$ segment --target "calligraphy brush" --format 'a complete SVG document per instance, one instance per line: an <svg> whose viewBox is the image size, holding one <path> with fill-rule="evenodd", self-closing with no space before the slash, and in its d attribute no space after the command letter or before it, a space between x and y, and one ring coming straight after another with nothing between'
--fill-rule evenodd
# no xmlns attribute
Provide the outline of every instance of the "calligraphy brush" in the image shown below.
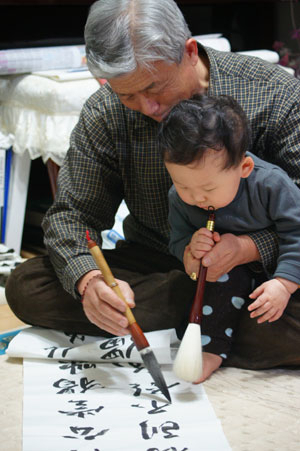
<svg viewBox="0 0 300 451"><path fill-rule="evenodd" d="M207 267L202 266L201 261L198 275L196 291L190 313L188 326L183 337L173 365L173 372L180 378L189 382L194 382L200 379L202 372L202 355L201 332L201 327L203 300L205 285L207 271ZM215 215L213 207L209 207L209 217L206 226L206 228L213 232L214 228Z"/></svg>
<svg viewBox="0 0 300 451"><path fill-rule="evenodd" d="M90 238L89 232L87 229L86 236L89 250L95 262L101 271L106 284L113 289L120 298L125 302L126 306L125 315L129 324L128 328L129 328L132 338L138 350L145 365L157 386L171 404L171 398L160 367L154 354L143 332L137 323L133 314L109 267L104 257L102 252L96 242Z"/></svg>

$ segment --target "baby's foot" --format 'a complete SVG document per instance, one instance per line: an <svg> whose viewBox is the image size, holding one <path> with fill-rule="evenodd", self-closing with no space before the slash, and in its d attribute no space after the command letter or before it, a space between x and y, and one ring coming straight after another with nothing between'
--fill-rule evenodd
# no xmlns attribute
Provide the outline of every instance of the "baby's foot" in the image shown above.
<svg viewBox="0 0 300 451"><path fill-rule="evenodd" d="M197 384L203 382L211 376L211 374L219 368L222 362L222 358L218 355L210 353L204 352L203 351L202 358L202 366L203 370L202 371L202 375L200 379L192 383Z"/></svg>

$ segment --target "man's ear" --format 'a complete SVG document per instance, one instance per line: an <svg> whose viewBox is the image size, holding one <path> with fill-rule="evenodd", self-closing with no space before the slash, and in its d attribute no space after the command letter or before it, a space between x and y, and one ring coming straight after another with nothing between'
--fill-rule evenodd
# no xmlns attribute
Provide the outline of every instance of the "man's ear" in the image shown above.
<svg viewBox="0 0 300 451"><path fill-rule="evenodd" d="M107 81L106 79L98 78L96 78L96 79L100 85L104 85Z"/></svg>
<svg viewBox="0 0 300 451"><path fill-rule="evenodd" d="M254 163L253 159L249 156L245 156L241 166L241 177L243 178L247 178L251 173L254 167Z"/></svg>
<svg viewBox="0 0 300 451"><path fill-rule="evenodd" d="M185 46L185 50L189 58L191 59L192 63L196 64L198 61L198 49L197 42L194 38L190 38L186 41Z"/></svg>

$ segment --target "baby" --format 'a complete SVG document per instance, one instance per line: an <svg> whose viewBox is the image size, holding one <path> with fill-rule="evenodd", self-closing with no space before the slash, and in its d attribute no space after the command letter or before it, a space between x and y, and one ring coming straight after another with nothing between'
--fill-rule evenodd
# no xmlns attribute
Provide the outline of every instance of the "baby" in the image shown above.
<svg viewBox="0 0 300 451"><path fill-rule="evenodd" d="M160 124L159 133L160 147L165 164L174 184L169 193L170 252L184 262L185 269L188 275L195 271L195 262L199 268L200 259L219 241L224 233L244 235L266 228L273 228L279 239L279 255L275 271L271 278L256 288L248 296L254 301L248 307L251 318L258 318L258 323L275 321L282 315L291 295L297 290L300 282L300 191L283 170L273 164L263 161L248 151L251 144L250 131L245 113L235 100L227 96L211 97L200 95L181 102L174 107L166 119ZM218 350L211 342L203 354L203 377L199 382L204 380L219 367L230 351L230 344L219 339ZM216 209L215 233L210 232L205 226L210 205ZM229 329L222 322L222 314L213 322L211 328L223 330ZM203 323L207 320L204 316Z"/></svg>

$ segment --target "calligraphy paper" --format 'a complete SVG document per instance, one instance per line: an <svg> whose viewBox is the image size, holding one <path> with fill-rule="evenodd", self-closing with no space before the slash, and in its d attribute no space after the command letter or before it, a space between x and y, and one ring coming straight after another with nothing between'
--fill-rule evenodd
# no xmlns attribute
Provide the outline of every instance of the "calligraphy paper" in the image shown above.
<svg viewBox="0 0 300 451"><path fill-rule="evenodd" d="M31 327L26 329L16 336L8 348L7 353L10 357L63 359L70 360L84 360L93 362L97 362L101 361L106 362L111 360L116 361L127 361L142 362L140 355L133 343L131 336L120 337L116 337L109 339L76 334L68 334L49 329L35 327ZM179 342L174 329L170 329L157 332L150 332L146 334L151 347L155 351L155 355L159 363L164 364L168 364L172 363L172 350L179 346Z"/></svg>
<svg viewBox="0 0 300 451"><path fill-rule="evenodd" d="M154 451L231 450L223 433L221 425L215 414L202 385L194 385L178 380L174 374L170 363L163 363L161 367L173 402L169 404L154 383L152 377L139 359L135 359L135 350L130 336L110 339L71 335L35 328L24 330L11 341L8 351L9 355L35 354L35 358L25 358L24 365L23 451L52 451L56 449L63 451L120 451L124 450L137 451ZM172 347L174 347L174 330L147 333L146 336L156 356L158 344L160 359L166 361L172 359ZM86 350L93 359L96 352L98 360L81 360ZM79 360L67 360L72 351L81 356Z"/></svg>

